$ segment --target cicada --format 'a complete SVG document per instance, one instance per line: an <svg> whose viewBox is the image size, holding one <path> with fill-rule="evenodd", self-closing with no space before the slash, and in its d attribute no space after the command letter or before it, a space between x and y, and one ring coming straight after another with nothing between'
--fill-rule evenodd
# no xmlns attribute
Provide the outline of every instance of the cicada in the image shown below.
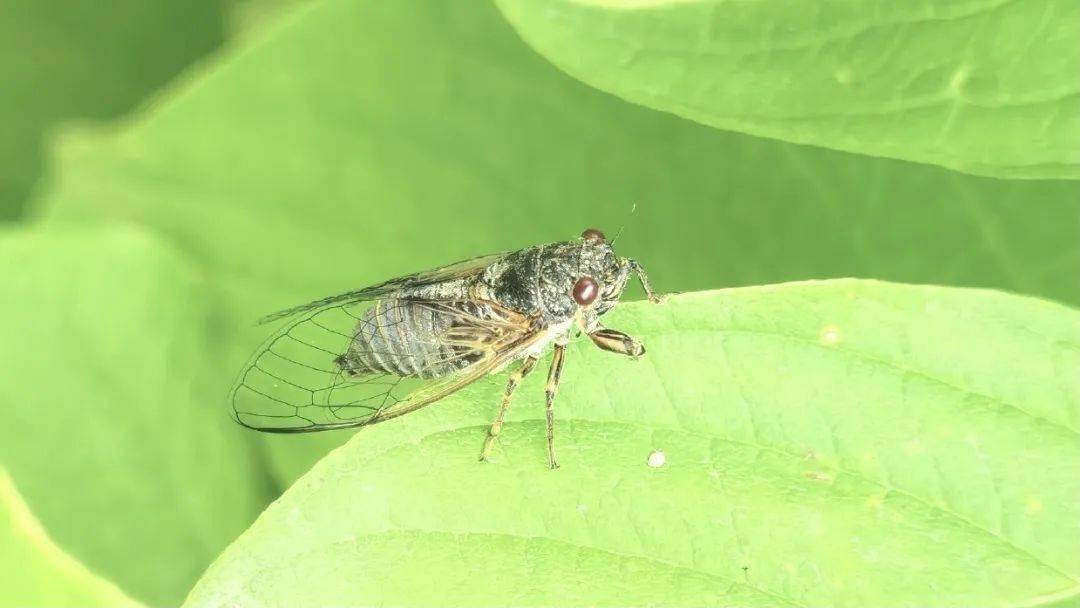
<svg viewBox="0 0 1080 608"><path fill-rule="evenodd" d="M601 325L599 318L616 306L632 273L639 279L650 301L659 301L640 263L617 256L601 231L587 228L576 240L539 245L512 252L483 256L297 306L262 318L263 323L288 320L255 354L241 374L231 396L235 419L246 428L275 433L296 433L360 427L395 418L429 405L486 375L513 365L501 404L484 440L480 460L487 460L504 423L515 390L551 346L554 352L546 385L546 406L548 465L557 468L554 440L554 404L570 334L581 331L601 349L637 358L646 352L639 340Z"/></svg>

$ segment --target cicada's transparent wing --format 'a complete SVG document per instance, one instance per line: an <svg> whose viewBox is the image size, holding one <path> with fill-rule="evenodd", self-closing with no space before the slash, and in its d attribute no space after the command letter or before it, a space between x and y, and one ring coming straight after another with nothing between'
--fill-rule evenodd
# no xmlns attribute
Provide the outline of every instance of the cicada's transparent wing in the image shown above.
<svg viewBox="0 0 1080 608"><path fill-rule="evenodd" d="M307 311L323 308L333 304L371 300L400 292L404 289L429 285L455 279L465 278L477 274L493 262L505 256L504 253L481 256L434 269L400 277L357 290L321 299L267 315L259 320L259 324L269 323Z"/></svg>
<svg viewBox="0 0 1080 608"><path fill-rule="evenodd" d="M331 304L305 311L285 325L261 347L243 371L231 396L236 419L244 426L268 432L304 432L360 426L398 416L438 400L507 363L544 335L532 318L491 303L460 300L424 301L387 299L374 302L354 301ZM377 338L357 339L358 331Z"/></svg>

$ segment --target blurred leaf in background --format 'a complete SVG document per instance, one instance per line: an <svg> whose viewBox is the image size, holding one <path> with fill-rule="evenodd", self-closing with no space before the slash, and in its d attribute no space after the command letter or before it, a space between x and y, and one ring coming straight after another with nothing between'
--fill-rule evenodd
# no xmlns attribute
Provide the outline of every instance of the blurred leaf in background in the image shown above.
<svg viewBox="0 0 1080 608"><path fill-rule="evenodd" d="M192 360L167 362L158 372L141 375L130 359L160 355L173 338L163 339L161 309L121 320L109 316L126 309L115 300L138 290L137 275L164 281L175 268L152 267L168 254L136 233L69 233L46 236L37 231L8 230L0 238L4 285L1 359L9 371L1 399L7 422L0 431L0 466L7 467L25 492L29 506L62 548L140 597L156 604L176 604L209 559L257 513L273 491L245 445L237 436L222 442L221 430L234 431L215 404L227 380L218 385L203 370L222 351L221 344ZM0 123L5 127L0 146L0 220L22 217L27 196L48 169L43 151L54 131L71 121L113 120L149 103L162 86L224 46L227 37L269 22L274 14L298 0L266 0L170 2L0 2ZM49 571L31 556L13 555L6 571L24 586L3 585L0 604L113 603L118 595L76 574L68 597L63 573ZM180 300L196 314L210 314L209 291L179 287ZM228 340L229 332L220 326L211 339L202 319L189 328L211 342ZM126 274L120 268L141 263L153 266ZM39 585L46 575L52 585Z"/></svg>
<svg viewBox="0 0 1080 608"><path fill-rule="evenodd" d="M572 236L591 224L613 233L626 226L616 248L643 260L661 290L687 290L841 276L876 277L899 281L992 287L1080 303L1080 258L1080 225L1075 221L1080 184L1067 181L1005 181L964 175L935 167L823 150L727 133L616 99L572 80L527 48L492 6L482 3L326 1L292 13L258 43L224 57L214 69L143 117L114 132L84 132L68 137L60 149L56 179L37 203L36 213L56 222L82 222L121 217L152 226L188 252L237 303L238 319L246 321L274 309L453 260ZM345 435L273 439L280 478L285 484ZM239 350L251 348L260 336L253 331Z"/></svg>
<svg viewBox="0 0 1080 608"><path fill-rule="evenodd" d="M546 58L585 82L626 99L721 128L842 150L936 164L971 173L1000 177L1080 179L1080 81L1080 3L1071 0L983 1L904 0L845 0L791 4L782 0L732 3L716 0L621 2L501 0L496 1L518 32Z"/></svg>
<svg viewBox="0 0 1080 608"><path fill-rule="evenodd" d="M213 556L250 523L271 497L271 487L252 450L221 408L221 394L227 389L231 370L224 369L222 352L232 333L215 312L218 299L174 248L133 227L95 230L5 231L0 234L0 276L4 276L4 297L0 302L0 369L5 370L0 392L4 422L0 427L0 465L9 472L32 511L58 545L95 572L120 585L128 594L154 605L176 605Z"/></svg>
<svg viewBox="0 0 1080 608"><path fill-rule="evenodd" d="M53 132L68 122L114 120L149 102L158 90L195 64L206 59L225 44L229 36L264 25L283 10L304 0L115 0L105 3L88 0L7 0L0 3L0 82L4 83L0 103L0 121L5 135L0 139L0 221L21 217L28 196L38 179L48 170L46 146Z"/></svg>
<svg viewBox="0 0 1080 608"><path fill-rule="evenodd" d="M140 0L120 0L104 3L87 0L67 0L44 2L36 0L8 0L0 3L0 81L4 90L0 97L0 120L5 134L0 139L0 220L20 217L28 193L44 170L45 143L54 128L62 122L76 120L99 120L117 118L147 100L160 87L198 59L204 58L224 42L226 34L222 0L191 0L155 2Z"/></svg>
<svg viewBox="0 0 1080 608"><path fill-rule="evenodd" d="M605 323L643 339L649 353L637 362L605 353L583 340L570 347L557 407L556 438L562 468L547 469L542 373L532 374L519 389L513 423L505 428L491 463L477 463L477 452L505 382L491 377L415 414L366 429L297 482L217 561L188 598L187 606L342 605L875 606L955 606L1046 605L1080 596L1080 504L1080 375L1080 312L1044 301L993 292L846 280L734 289L673 296L665 304L627 303L605 317ZM659 468L646 464L653 450L663 450L667 461Z"/></svg>
<svg viewBox="0 0 1080 608"><path fill-rule="evenodd" d="M0 607L25 608L33 606L138 606L112 584L97 577L53 543L23 500L8 474L0 466L0 571L5 575L3 588L0 592Z"/></svg>

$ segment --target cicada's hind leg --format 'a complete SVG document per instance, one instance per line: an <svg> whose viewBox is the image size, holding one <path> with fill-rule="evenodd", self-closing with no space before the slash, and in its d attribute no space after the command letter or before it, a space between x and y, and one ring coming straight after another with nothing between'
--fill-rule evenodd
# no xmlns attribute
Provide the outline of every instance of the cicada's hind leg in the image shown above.
<svg viewBox="0 0 1080 608"><path fill-rule="evenodd" d="M509 409L513 394L522 380L534 367L539 359L535 357L528 357L523 362L521 366L511 374L507 386L499 412L493 422L485 439L480 457L481 462L487 460L503 425L505 416Z"/></svg>
<svg viewBox="0 0 1080 608"><path fill-rule="evenodd" d="M546 402L547 442L549 466L552 470L559 467L555 454L554 443L554 414L553 405L560 381L564 361L565 345L556 343L554 347L554 353L545 390Z"/></svg>

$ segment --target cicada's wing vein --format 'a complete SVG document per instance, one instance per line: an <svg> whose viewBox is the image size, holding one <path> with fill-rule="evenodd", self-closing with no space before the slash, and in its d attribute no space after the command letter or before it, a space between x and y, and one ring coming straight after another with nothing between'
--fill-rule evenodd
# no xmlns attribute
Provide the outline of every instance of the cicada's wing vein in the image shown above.
<svg viewBox="0 0 1080 608"><path fill-rule="evenodd" d="M333 304L371 300L395 293L407 288L430 285L444 281L468 277L477 274L493 262L507 254L499 253L481 256L426 271L395 278L378 284L303 304L267 315L259 320L259 324L271 323L303 312L326 307Z"/></svg>
<svg viewBox="0 0 1080 608"><path fill-rule="evenodd" d="M533 319L491 303L456 300L421 302L405 300L351 301L304 311L274 334L256 353L242 373L232 393L234 416L242 425L262 431L290 433L360 426L395 417L442 398L505 364L544 335ZM382 341L356 341L357 331L381 332L392 337ZM423 314L426 326L439 329L426 333L404 323ZM368 366L347 366L346 353L352 362L370 362ZM371 311L376 306L400 307L394 310ZM382 351L371 344L381 344Z"/></svg>

